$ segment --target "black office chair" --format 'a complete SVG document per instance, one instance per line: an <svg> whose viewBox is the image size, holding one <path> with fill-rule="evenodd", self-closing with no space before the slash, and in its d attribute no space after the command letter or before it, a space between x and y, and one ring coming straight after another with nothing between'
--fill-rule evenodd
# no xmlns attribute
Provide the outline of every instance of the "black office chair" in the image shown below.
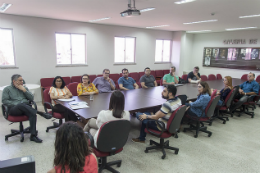
<svg viewBox="0 0 260 173"><path fill-rule="evenodd" d="M123 146L126 144L130 130L131 126L130 122L126 120L118 120L116 121L110 121L103 124L99 129L98 138L97 136L96 146L94 146L94 140L90 133L85 132L87 133L85 134L89 137L91 144L91 146L93 149L94 154L100 159L98 159L99 163L98 162L99 169L99 173L103 171L102 170L106 169L114 173L118 173L118 171L117 171L110 166L114 165L118 165L116 166L120 168L122 160L115 161L107 163L107 156L115 155L123 150Z"/></svg>

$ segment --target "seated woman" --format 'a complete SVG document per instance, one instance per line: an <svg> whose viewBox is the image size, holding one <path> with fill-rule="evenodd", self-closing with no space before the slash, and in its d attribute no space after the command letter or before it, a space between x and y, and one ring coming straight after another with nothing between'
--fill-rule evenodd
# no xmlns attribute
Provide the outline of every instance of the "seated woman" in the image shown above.
<svg viewBox="0 0 260 173"><path fill-rule="evenodd" d="M75 114L59 104L57 104L55 100L60 99L68 99L72 97L72 93L69 90L65 85L66 85L64 81L61 76L56 76L53 81L52 86L49 91L50 97L52 100L53 107L53 111L59 113L63 114L65 117L65 121L76 121L78 120Z"/></svg>
<svg viewBox="0 0 260 173"><path fill-rule="evenodd" d="M220 99L218 103L219 106L221 106L230 92L233 88L232 83L232 78L229 76L225 76L223 80L224 86L224 88L220 91L217 92L217 95L220 95ZM213 92L214 89L210 90Z"/></svg>
<svg viewBox="0 0 260 173"><path fill-rule="evenodd" d="M199 81L198 84L198 91L199 93L196 101L194 102L192 102L186 103L187 108L186 110L188 115L200 117L205 117L205 110L207 106L211 99L211 92L209 86L206 82L202 81Z"/></svg>
<svg viewBox="0 0 260 173"><path fill-rule="evenodd" d="M97 120L93 118L90 119L86 125L85 124L84 131L85 131L89 132L94 138L94 143L96 147L96 144L98 133L99 128L103 125L103 123L114 120L118 120L123 119L131 121L130 120L130 114L128 111L124 111L125 100L124 95L123 93L117 90L118 91L115 91L111 94L109 106L109 110L103 110L99 112Z"/></svg>
<svg viewBox="0 0 260 173"><path fill-rule="evenodd" d="M86 74L84 74L81 78L81 83L78 84L77 89L78 96L83 95L87 95L98 94L99 92L98 90L93 83L91 83L88 75Z"/></svg>
<svg viewBox="0 0 260 173"><path fill-rule="evenodd" d="M86 172L97 173L98 171L98 166L96 157L91 151L88 145L88 141L81 127L75 123L71 122L67 122L60 126L61 127L57 130L56 137L54 147L55 147L54 168L51 170L47 172L50 173L81 173Z"/></svg>

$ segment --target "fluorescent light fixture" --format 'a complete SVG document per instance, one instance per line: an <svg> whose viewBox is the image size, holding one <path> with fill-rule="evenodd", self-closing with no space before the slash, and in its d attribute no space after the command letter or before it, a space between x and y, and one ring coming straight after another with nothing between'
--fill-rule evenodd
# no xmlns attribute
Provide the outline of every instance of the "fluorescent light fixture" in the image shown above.
<svg viewBox="0 0 260 173"><path fill-rule="evenodd" d="M155 10L155 8L148 8L140 10L140 12L145 12L153 10Z"/></svg>
<svg viewBox="0 0 260 173"><path fill-rule="evenodd" d="M110 17L105 17L107 18L102 18L93 20L89 20L89 22L95 22L105 20L110 19Z"/></svg>
<svg viewBox="0 0 260 173"><path fill-rule="evenodd" d="M3 3L3 4L0 8L0 12L5 12L12 4Z"/></svg>
<svg viewBox="0 0 260 173"><path fill-rule="evenodd" d="M251 29L258 28L256 27L247 27L243 28L230 28L226 29L227 31L238 30Z"/></svg>
<svg viewBox="0 0 260 173"><path fill-rule="evenodd" d="M156 26L146 27L147 28L152 28L165 27L170 25L158 25L160 26Z"/></svg>
<svg viewBox="0 0 260 173"><path fill-rule="evenodd" d="M212 30L200 30L198 31L187 31L187 33L193 33L204 32L208 32Z"/></svg>
<svg viewBox="0 0 260 173"><path fill-rule="evenodd" d="M201 23L214 22L219 21L216 19L211 20L199 21L194 22L184 23L182 24L194 24Z"/></svg>
<svg viewBox="0 0 260 173"><path fill-rule="evenodd" d="M197 0L183 0L175 2L175 4L182 4L192 2Z"/></svg>
<svg viewBox="0 0 260 173"><path fill-rule="evenodd" d="M247 18L256 17L260 17L260 14L256 15L251 15L245 16L241 16L238 18Z"/></svg>

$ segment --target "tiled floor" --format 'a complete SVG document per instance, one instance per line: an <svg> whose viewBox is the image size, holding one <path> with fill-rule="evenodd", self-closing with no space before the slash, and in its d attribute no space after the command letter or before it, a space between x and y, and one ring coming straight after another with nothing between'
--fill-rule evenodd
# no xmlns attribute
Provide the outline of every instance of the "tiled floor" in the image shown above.
<svg viewBox="0 0 260 173"><path fill-rule="evenodd" d="M236 116L230 119L225 125L220 121L214 121L212 126L207 127L214 134L209 138L205 133L200 133L198 138L193 138L193 132L179 133L179 138L170 137L170 146L177 147L180 149L179 154L175 155L173 151L166 150L166 157L163 161L161 158L162 153L159 151L151 151L148 153L144 153L145 147L149 146L149 139L160 141L148 134L146 144L138 144L131 142L131 138L139 136L139 127L140 123L136 119L132 119L132 129L127 143L122 152L114 156L109 157L109 161L120 159L123 161L121 167L116 169L123 173L136 173L143 172L156 173L160 172L191 173L204 173L208 172L221 173L225 172L230 173L260 173L260 118L259 107L255 111L256 115L253 119L246 115L239 117ZM31 155L35 156L36 164L36 173L45 173L53 167L54 149L55 129L45 133L46 127L51 125L53 121L44 119L38 115L37 128L39 132L39 136L43 141L42 145L29 141L29 134L25 135L25 140L21 144L19 136L12 137L7 141L4 140L4 136L10 133L11 128L18 129L19 123L11 124L0 115L0 123L1 127L0 134L0 160ZM39 102L38 109L43 111L43 108ZM24 127L28 127L28 123L24 123ZM105 170L104 172L109 172Z"/></svg>

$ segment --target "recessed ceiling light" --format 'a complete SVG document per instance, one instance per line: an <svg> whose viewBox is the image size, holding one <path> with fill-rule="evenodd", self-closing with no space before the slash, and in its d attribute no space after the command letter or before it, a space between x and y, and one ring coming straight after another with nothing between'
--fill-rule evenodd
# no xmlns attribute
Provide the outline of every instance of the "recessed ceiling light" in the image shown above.
<svg viewBox="0 0 260 173"><path fill-rule="evenodd" d="M198 31L187 31L187 33L191 33L204 32L208 32L212 30L200 30Z"/></svg>
<svg viewBox="0 0 260 173"><path fill-rule="evenodd" d="M226 29L227 31L238 30L251 29L258 28L256 27L247 27L243 28L230 28Z"/></svg>
<svg viewBox="0 0 260 173"><path fill-rule="evenodd" d="M153 10L155 10L155 8L148 8L140 10L140 12L145 12Z"/></svg>
<svg viewBox="0 0 260 173"><path fill-rule="evenodd" d="M0 12L3 12L7 10L12 4L3 3L3 4L0 8Z"/></svg>
<svg viewBox="0 0 260 173"><path fill-rule="evenodd" d="M160 26L156 26L146 27L147 28L152 28L165 27L170 25L158 25Z"/></svg>
<svg viewBox="0 0 260 173"><path fill-rule="evenodd" d="M216 19L211 20L199 21L194 22L184 23L182 24L194 24L201 23L214 22L219 21Z"/></svg>
<svg viewBox="0 0 260 173"><path fill-rule="evenodd" d="M89 22L95 22L105 20L110 19L110 17L105 17L107 18L102 18L93 20L89 20Z"/></svg>
<svg viewBox="0 0 260 173"><path fill-rule="evenodd" d="M182 4L192 2L197 0L183 0L175 2L175 4Z"/></svg>
<svg viewBox="0 0 260 173"><path fill-rule="evenodd" d="M260 17L260 14L256 15L252 15L246 16L241 16L238 18L247 18L256 17Z"/></svg>

